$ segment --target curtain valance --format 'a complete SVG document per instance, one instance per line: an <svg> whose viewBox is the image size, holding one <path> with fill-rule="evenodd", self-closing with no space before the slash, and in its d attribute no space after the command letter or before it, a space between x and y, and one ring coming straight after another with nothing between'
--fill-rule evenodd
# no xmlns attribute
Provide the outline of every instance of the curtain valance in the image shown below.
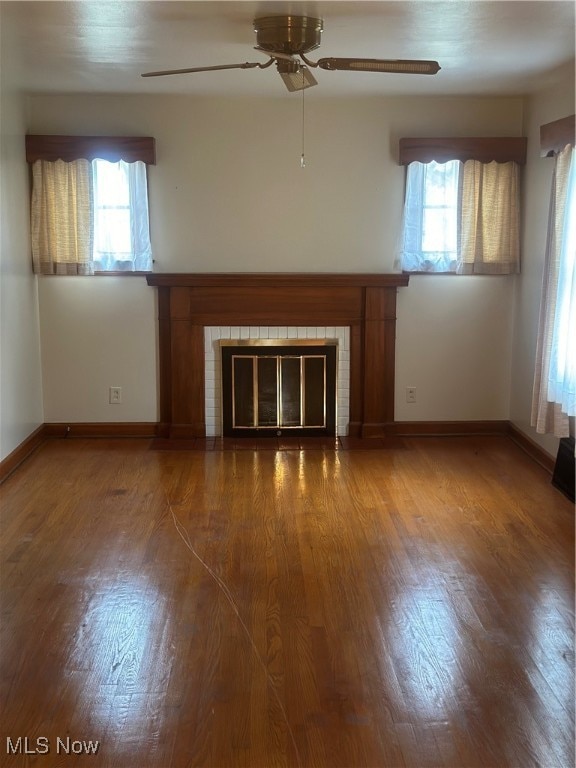
<svg viewBox="0 0 576 768"><path fill-rule="evenodd" d="M71 162L81 159L89 160L100 159L116 162L122 160L129 163L141 161L148 165L156 164L155 151L155 139L151 137L74 136L56 135L29 135L25 136L26 144L26 161L31 164L38 160L53 161L62 160L66 162Z"/></svg>
<svg viewBox="0 0 576 768"><path fill-rule="evenodd" d="M527 137L454 137L452 138L401 138L399 144L399 165L407 165L413 162L429 163L433 161L443 163L453 160L458 160L462 162L473 160L484 163L495 161L501 163L513 161L521 165L526 163Z"/></svg>
<svg viewBox="0 0 576 768"><path fill-rule="evenodd" d="M559 153L568 145L575 147L575 122L576 116L572 115L540 126L540 153L542 157L551 157Z"/></svg>

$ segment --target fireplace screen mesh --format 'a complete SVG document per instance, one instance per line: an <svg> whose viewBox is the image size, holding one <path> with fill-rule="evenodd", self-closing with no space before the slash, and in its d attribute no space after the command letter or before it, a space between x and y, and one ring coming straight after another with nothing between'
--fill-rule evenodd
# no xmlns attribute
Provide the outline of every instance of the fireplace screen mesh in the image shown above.
<svg viewBox="0 0 576 768"><path fill-rule="evenodd" d="M286 430L292 434L310 434L335 435L336 385L336 344L316 342L312 345L281 345L275 340L275 347L222 344L223 427L224 435L281 434Z"/></svg>

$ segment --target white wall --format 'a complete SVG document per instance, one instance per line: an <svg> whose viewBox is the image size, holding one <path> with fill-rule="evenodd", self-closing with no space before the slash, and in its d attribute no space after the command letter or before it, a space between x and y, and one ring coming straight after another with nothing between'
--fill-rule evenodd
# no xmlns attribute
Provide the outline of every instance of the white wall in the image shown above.
<svg viewBox="0 0 576 768"><path fill-rule="evenodd" d="M522 135L523 99L455 98L325 99L306 93L306 168L300 168L301 138L301 96L288 94L275 100L168 97L40 96L30 98L30 132L136 134L156 136L158 164L149 172L152 237L157 271L277 271L392 272L403 197L404 170L397 165L397 147L400 136L437 135ZM154 293L141 278L40 278L39 283L43 353L45 421L153 421L158 417ZM397 420L508 419L512 320L513 278L413 277L409 287L399 290L397 389ZM107 405L107 387L123 386L124 406ZM405 386L417 386L417 404L403 403Z"/></svg>
<svg viewBox="0 0 576 768"><path fill-rule="evenodd" d="M548 89L537 93L527 100L525 119L525 133L528 137L528 159L525 172L523 251L522 276L517 282L515 298L510 418L515 425L548 452L555 456L558 442L554 437L538 435L530 425L531 404L541 292L547 231L548 212L554 162L553 158L540 158L539 126L575 113L574 62L553 74Z"/></svg>
<svg viewBox="0 0 576 768"><path fill-rule="evenodd" d="M0 459L4 458L26 439L43 422L37 288L37 279L32 275L29 244L28 175L24 151L25 117L24 99L12 88L12 65L16 61L12 44L2 28L0 69L1 73L0 104L1 121L0 140L0 397Z"/></svg>
<svg viewBox="0 0 576 768"><path fill-rule="evenodd" d="M157 322L156 298L154 290L148 287L144 277L125 278L112 276L100 278L74 277L47 277L40 280L40 303L45 415L46 423L103 422L157 421L156 352ZM122 403L109 405L109 386L121 386Z"/></svg>

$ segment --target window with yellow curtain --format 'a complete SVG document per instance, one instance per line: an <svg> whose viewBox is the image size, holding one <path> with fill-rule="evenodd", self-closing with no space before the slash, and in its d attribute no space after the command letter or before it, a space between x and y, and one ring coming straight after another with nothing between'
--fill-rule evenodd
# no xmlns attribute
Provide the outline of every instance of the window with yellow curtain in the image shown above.
<svg viewBox="0 0 576 768"><path fill-rule="evenodd" d="M93 274L92 252L93 230L93 210L90 160L79 159L72 162L37 160L32 167L33 179L31 209L31 234L33 265L35 273L46 274L81 275Z"/></svg>
<svg viewBox="0 0 576 768"><path fill-rule="evenodd" d="M152 137L132 137L28 135L26 139L26 159L32 168L31 235L33 268L36 273L56 275L87 275L103 272L143 272L152 270L152 251L150 242L147 179L147 164L155 164L155 143Z"/></svg>
<svg viewBox="0 0 576 768"><path fill-rule="evenodd" d="M78 159L71 162L37 160L33 165L33 186L31 212L31 234L34 271L43 274L92 274L96 271L150 271L152 264L152 257L149 230L146 167L143 162L126 163L96 159L91 161Z"/></svg>
<svg viewBox="0 0 576 768"><path fill-rule="evenodd" d="M407 166L403 220L397 266L405 272L471 274L508 274L520 272L520 166L526 163L527 137L435 137L401 138L399 144L399 164Z"/></svg>
<svg viewBox="0 0 576 768"><path fill-rule="evenodd" d="M408 164L400 259L402 271L429 272L451 272L461 274L509 274L519 272L520 266L520 205L519 166L514 162L499 163L494 161L487 163L474 160L463 162L454 160L443 163L432 161L428 163L414 162Z"/></svg>

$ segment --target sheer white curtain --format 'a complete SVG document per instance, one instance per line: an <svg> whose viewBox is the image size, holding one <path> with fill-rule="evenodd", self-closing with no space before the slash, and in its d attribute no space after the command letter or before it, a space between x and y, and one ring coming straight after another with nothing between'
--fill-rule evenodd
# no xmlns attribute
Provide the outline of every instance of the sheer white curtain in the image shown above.
<svg viewBox="0 0 576 768"><path fill-rule="evenodd" d="M532 424L538 433L552 433L559 437L569 436L569 417L576 415L576 158L573 146L568 146L556 156L551 198L541 306L532 409Z"/></svg>
<svg viewBox="0 0 576 768"><path fill-rule="evenodd" d="M147 187L146 165L141 161L130 163L124 161L110 162L103 160L93 160L92 165L93 192L95 221L93 251L93 259L96 271L149 271L152 267L152 252L149 231L148 198Z"/></svg>
<svg viewBox="0 0 576 768"><path fill-rule="evenodd" d="M454 161L439 163L433 161L429 163L413 162L408 166L404 212L402 254L402 268L406 271L455 272L458 254L458 195L460 162Z"/></svg>

